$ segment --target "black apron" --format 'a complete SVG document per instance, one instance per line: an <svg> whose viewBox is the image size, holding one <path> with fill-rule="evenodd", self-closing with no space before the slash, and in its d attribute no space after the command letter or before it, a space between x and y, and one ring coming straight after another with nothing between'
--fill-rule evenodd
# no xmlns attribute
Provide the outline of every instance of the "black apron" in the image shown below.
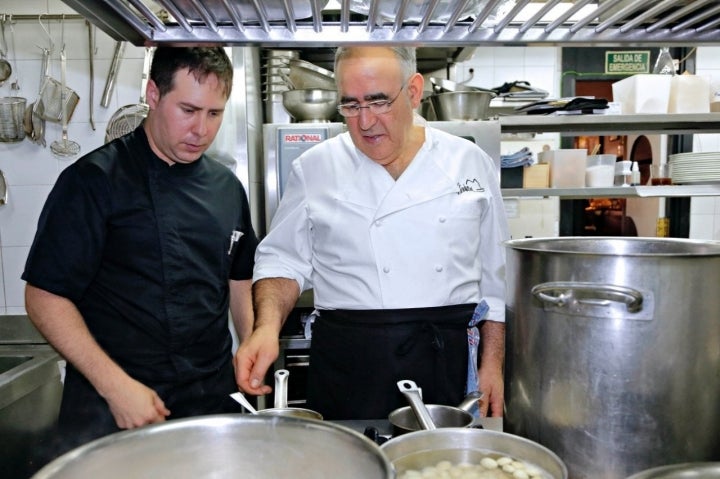
<svg viewBox="0 0 720 479"><path fill-rule="evenodd" d="M385 419L392 410L408 405L408 401L398 389L397 381L407 379L415 381L422 390L424 403L457 406L465 396L468 365L468 338L467 327L475 309L475 303L440 307L380 310L321 310L313 323L308 384L307 407L321 413L327 419Z"/></svg>

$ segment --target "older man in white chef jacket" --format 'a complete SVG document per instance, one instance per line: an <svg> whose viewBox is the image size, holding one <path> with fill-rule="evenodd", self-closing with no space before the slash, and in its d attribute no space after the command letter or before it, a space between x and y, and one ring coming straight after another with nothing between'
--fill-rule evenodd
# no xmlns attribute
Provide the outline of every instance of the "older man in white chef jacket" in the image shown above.
<svg viewBox="0 0 720 479"><path fill-rule="evenodd" d="M317 314L313 328L307 407L321 412L327 419L381 419L406 402L395 383L402 379L413 379L422 389L425 403L457 405L467 393L478 389L484 393L480 413L501 417L503 408L505 256L502 242L509 237L494 162L475 143L414 122L414 111L422 98L424 79L416 70L415 49L402 47L354 47L337 49L335 67L341 114L345 117L349 131L315 146L293 162L285 192L267 237L259 244L253 276L256 321L253 335L242 344L235 361L240 390L253 394L266 394L272 391L262 380L278 353L279 331L302 291L312 287ZM479 360L474 349L478 322L481 335Z"/></svg>

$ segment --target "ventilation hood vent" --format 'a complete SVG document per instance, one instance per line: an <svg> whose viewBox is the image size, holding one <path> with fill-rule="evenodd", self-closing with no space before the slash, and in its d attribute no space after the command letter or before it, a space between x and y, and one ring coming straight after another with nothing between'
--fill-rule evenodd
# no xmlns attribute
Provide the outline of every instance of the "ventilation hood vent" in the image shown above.
<svg viewBox="0 0 720 479"><path fill-rule="evenodd" d="M441 47L452 46L515 45L602 46L633 45L693 46L720 43L720 3L715 0L552 0L544 1L522 0L339 0L331 3L327 0L62 0L116 40L125 40L135 45L194 44L252 45L277 48L325 47L354 43L391 43Z"/></svg>

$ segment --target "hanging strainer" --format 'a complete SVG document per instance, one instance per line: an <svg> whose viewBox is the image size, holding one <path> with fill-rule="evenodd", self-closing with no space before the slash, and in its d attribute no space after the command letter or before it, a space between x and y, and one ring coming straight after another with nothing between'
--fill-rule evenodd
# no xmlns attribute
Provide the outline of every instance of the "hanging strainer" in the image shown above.
<svg viewBox="0 0 720 479"><path fill-rule="evenodd" d="M145 53L142 77L140 102L137 104L131 104L122 107L113 114L108 123L106 130L105 141L106 143L125 135L131 132L139 126L147 116L150 107L146 104L146 89L149 76L150 66L154 49L152 48L146 48Z"/></svg>
<svg viewBox="0 0 720 479"><path fill-rule="evenodd" d="M42 119L49 121L58 123L62 122L62 116L65 115L69 122L79 101L79 95L73 90L62 83L49 76L45 76L40 94L40 102L42 102L43 110L41 115Z"/></svg>
<svg viewBox="0 0 720 479"><path fill-rule="evenodd" d="M23 125L24 113L26 105L26 99L21 97L4 97L0 99L0 141L5 142L17 142L22 140L25 136L25 131Z"/></svg>

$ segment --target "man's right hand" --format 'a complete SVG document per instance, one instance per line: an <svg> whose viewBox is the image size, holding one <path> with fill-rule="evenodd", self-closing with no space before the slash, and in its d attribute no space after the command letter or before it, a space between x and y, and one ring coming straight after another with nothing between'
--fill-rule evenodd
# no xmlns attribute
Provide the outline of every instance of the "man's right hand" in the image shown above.
<svg viewBox="0 0 720 479"><path fill-rule="evenodd" d="M278 356L279 350L279 340L277 328L260 326L252 334L249 338L241 343L236 353L233 361L235 369L236 381L240 390L246 393L256 395L264 395L272 392L272 387L264 384L265 375Z"/></svg>
<svg viewBox="0 0 720 479"><path fill-rule="evenodd" d="M162 400L155 391L134 379L127 376L127 380L120 384L114 390L106 399L117 425L122 429L130 429L154 423L163 422L170 413Z"/></svg>

